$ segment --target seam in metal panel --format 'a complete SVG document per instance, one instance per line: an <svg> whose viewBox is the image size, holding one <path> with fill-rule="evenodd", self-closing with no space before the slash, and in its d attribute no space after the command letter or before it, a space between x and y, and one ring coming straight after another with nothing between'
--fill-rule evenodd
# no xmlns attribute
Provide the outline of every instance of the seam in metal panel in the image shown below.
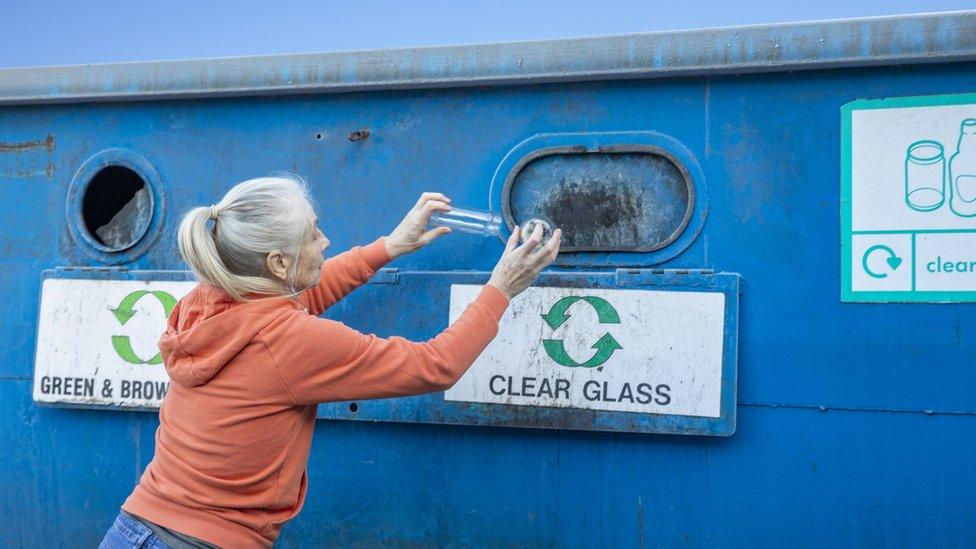
<svg viewBox="0 0 976 549"><path fill-rule="evenodd" d="M747 402L739 401L736 406L746 407L814 410L825 412L831 411L852 412L873 412L907 414L938 415L967 416L976 416L976 411L962 410L911 409L906 408L868 407L827 405L780 403ZM31 377L17 376L0 376L0 381L30 381Z"/></svg>
<svg viewBox="0 0 976 549"><path fill-rule="evenodd" d="M870 407L831 405L798 404L788 403L775 403L743 402L741 401L736 404L745 407L776 408L813 410L825 412L830 411L855 412L874 412L908 414L939 415L970 416L976 416L976 411L962 410L911 409L907 408Z"/></svg>

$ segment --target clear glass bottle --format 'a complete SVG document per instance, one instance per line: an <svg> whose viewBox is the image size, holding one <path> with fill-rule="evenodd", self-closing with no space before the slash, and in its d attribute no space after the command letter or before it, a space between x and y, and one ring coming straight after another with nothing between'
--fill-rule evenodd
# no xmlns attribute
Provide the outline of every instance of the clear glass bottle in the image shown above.
<svg viewBox="0 0 976 549"><path fill-rule="evenodd" d="M454 230L485 236L500 236L502 220L501 216L490 211L453 207L450 211L436 211L430 216L429 227L448 227Z"/></svg>
<svg viewBox="0 0 976 549"><path fill-rule="evenodd" d="M499 214L489 211L458 207L452 207L451 211L435 211L429 219L428 227L448 227L454 230L485 236L492 236L501 237L502 218ZM534 217L523 222L520 228L520 239L524 242L531 234L537 224L543 226L543 235L542 244L548 241L552 234L554 225L551 220L543 217Z"/></svg>
<svg viewBox="0 0 976 549"><path fill-rule="evenodd" d="M976 117L962 120L956 152L951 157L949 163L949 175L951 196L950 201L950 206L954 214L965 217L971 217L976 216Z"/></svg>
<svg viewBox="0 0 976 549"><path fill-rule="evenodd" d="M539 245L540 247L546 243L552 235L554 226L553 222L547 218L541 216L528 219L524 222L522 224L520 228L520 238L523 242L530 237L537 226L541 226L543 230L542 240Z"/></svg>

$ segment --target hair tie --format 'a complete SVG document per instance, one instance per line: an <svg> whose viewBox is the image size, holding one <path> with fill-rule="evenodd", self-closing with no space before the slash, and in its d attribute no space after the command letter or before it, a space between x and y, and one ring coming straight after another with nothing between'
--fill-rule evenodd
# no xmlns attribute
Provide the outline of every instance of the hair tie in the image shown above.
<svg viewBox="0 0 976 549"><path fill-rule="evenodd" d="M218 217L218 213L216 205L210 205L209 210L209 218L212 220L216 221Z"/></svg>

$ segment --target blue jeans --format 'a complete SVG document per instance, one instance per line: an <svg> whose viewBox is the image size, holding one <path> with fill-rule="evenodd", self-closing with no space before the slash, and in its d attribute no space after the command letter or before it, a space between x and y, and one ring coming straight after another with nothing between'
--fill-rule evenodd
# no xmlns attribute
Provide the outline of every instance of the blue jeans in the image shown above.
<svg viewBox="0 0 976 549"><path fill-rule="evenodd" d="M160 540L156 535L142 524L120 513L116 518L112 526L108 531L100 544L98 549L130 549L134 548L157 549L171 549L169 545Z"/></svg>

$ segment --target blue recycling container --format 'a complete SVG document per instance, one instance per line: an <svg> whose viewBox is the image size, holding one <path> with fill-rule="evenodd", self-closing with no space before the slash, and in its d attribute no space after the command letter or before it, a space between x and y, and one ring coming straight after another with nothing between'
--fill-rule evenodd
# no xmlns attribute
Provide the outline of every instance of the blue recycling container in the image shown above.
<svg viewBox="0 0 976 549"><path fill-rule="evenodd" d="M815 546L971 547L976 541L976 368L976 272L976 85L976 12L454 47L0 70L0 261L4 269L0 405L0 547L96 545L153 455L157 408L169 383L152 345L175 301L194 284L176 252L175 227L188 208L213 203L236 182L286 169L307 178L334 253L388 233L424 190L444 191L459 205L498 212L507 229L544 215L566 231L563 252L532 289L514 300L497 339L460 382L445 392L400 399L322 404L308 467L309 489L302 513L284 528L278 546L556 546L560 547ZM498 238L453 234L389 266L325 314L362 331L424 340L443 330L486 279L504 245Z"/></svg>

